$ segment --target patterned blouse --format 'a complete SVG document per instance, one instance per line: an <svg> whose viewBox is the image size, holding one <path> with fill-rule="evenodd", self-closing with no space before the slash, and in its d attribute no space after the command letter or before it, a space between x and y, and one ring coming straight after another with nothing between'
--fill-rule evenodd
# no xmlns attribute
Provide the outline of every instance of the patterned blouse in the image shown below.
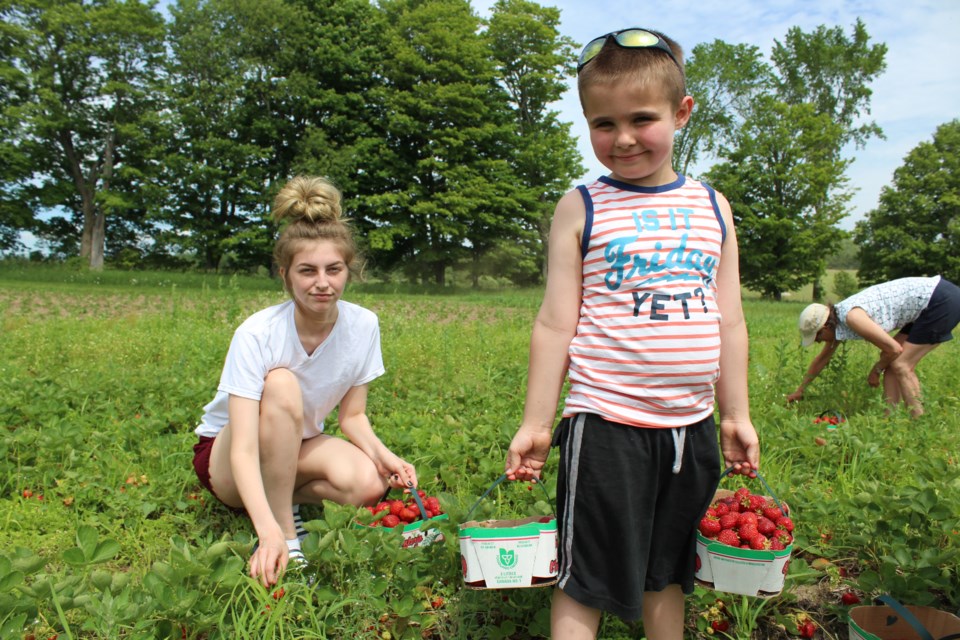
<svg viewBox="0 0 960 640"><path fill-rule="evenodd" d="M839 322L836 331L836 340L863 339L845 324L847 315L853 308L862 308L872 320L888 332L901 329L906 325L913 322L927 306L935 288L941 279L940 275L931 277L913 277L903 278L871 286L836 304L835 309Z"/></svg>

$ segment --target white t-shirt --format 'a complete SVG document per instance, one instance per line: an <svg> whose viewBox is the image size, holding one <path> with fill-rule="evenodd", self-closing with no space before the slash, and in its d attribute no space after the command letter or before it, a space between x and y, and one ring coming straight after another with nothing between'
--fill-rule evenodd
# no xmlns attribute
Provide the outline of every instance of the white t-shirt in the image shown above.
<svg viewBox="0 0 960 640"><path fill-rule="evenodd" d="M304 439L323 433L324 420L352 387L366 384L384 373L378 319L373 312L343 300L338 301L338 318L329 336L308 356L299 339L295 325L293 300L261 310L252 315L237 328L230 345L216 395L204 409L204 415L195 431L197 435L215 437L228 421L228 397L232 395L260 401L267 372L277 368L286 368L295 374L300 382L304 407Z"/></svg>

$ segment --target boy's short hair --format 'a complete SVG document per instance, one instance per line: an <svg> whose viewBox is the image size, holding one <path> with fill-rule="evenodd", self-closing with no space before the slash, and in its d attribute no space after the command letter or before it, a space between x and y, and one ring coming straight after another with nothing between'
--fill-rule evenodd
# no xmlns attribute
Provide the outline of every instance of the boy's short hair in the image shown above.
<svg viewBox="0 0 960 640"><path fill-rule="evenodd" d="M620 46L612 37L608 38L601 50L592 60L581 69L578 75L578 90L582 106L585 87L600 84L607 84L632 78L639 82L661 87L664 91L666 97L674 107L678 107L686 94L685 85L683 51L679 44L661 33L654 32L667 43L673 52L676 63L666 52L654 47L633 48Z"/></svg>

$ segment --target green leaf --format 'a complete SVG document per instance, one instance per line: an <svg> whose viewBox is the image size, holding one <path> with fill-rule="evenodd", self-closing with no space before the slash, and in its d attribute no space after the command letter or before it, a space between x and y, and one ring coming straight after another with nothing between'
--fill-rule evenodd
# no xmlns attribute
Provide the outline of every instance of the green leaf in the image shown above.
<svg viewBox="0 0 960 640"><path fill-rule="evenodd" d="M113 540L104 540L97 545L89 560L90 563L101 563L109 560L116 556L120 550L120 544Z"/></svg>

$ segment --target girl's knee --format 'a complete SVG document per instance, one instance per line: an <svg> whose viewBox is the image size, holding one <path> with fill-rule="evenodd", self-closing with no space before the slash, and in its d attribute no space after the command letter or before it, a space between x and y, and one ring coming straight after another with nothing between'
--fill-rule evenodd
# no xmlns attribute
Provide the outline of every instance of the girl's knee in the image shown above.
<svg viewBox="0 0 960 640"><path fill-rule="evenodd" d="M260 402L260 413L262 418L268 422L275 421L291 422L298 428L302 430L303 414L302 394L299 381L289 369L280 368L271 370L265 378L265 383Z"/></svg>

